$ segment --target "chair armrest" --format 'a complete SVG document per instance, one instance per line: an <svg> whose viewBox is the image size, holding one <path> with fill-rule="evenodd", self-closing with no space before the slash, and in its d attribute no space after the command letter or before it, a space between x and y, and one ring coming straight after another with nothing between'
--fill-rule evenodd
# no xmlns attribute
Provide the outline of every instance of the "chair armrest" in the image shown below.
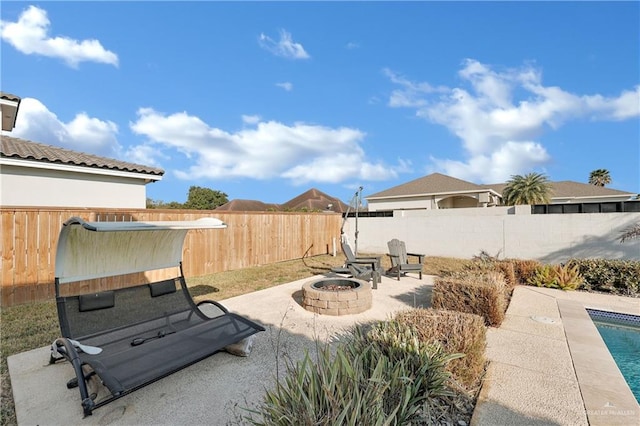
<svg viewBox="0 0 640 426"><path fill-rule="evenodd" d="M372 269L375 271L379 270L378 269L380 264L379 259L369 258L367 259L358 259L349 261L349 260L346 261L346 265L371 265Z"/></svg>
<svg viewBox="0 0 640 426"><path fill-rule="evenodd" d="M382 256L376 256L364 257L356 256L355 260L361 261L359 260L366 261L380 261L381 257Z"/></svg>
<svg viewBox="0 0 640 426"><path fill-rule="evenodd" d="M412 256L417 257L421 260L419 261L422 262L422 259L427 255L423 254L411 253L407 253L408 256Z"/></svg>

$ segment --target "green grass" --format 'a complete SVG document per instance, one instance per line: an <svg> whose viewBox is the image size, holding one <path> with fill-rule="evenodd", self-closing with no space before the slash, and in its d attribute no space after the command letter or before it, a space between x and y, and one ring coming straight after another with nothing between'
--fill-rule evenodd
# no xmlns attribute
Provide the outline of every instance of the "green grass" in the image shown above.
<svg viewBox="0 0 640 426"><path fill-rule="evenodd" d="M41 302L4 308L0 312L0 322L3 328L0 337L1 410L0 425L4 426L17 424L6 357L19 353L51 344L54 339L60 336L55 301ZM331 267L343 265L344 257L340 254L336 257L325 255L218 273L200 277L188 278L187 283L195 300L209 299L218 301L268 288L285 283L328 272ZM424 271L427 274L439 275L444 271L456 270L469 261L438 257L426 257ZM390 266L387 256L382 256L382 264L385 269ZM363 257L371 253L361 253Z"/></svg>

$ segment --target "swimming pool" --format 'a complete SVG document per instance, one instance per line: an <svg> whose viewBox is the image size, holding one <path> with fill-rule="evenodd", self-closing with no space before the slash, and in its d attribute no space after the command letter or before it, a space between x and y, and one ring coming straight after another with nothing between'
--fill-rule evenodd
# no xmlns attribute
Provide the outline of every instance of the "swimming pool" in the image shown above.
<svg viewBox="0 0 640 426"><path fill-rule="evenodd" d="M637 401L640 402L640 318L639 316L602 311L593 309L587 309L588 312L605 343L608 349L629 386Z"/></svg>

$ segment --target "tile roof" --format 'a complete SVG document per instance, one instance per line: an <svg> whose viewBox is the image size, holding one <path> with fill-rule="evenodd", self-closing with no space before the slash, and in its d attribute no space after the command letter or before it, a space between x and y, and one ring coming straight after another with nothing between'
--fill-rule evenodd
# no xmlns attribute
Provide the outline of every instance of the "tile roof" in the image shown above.
<svg viewBox="0 0 640 426"><path fill-rule="evenodd" d="M47 145L9 136L2 135L0 146L0 157L19 159L47 163L59 164L104 169L137 173L161 176L164 174L164 170L157 168L131 163L70 150L63 148Z"/></svg>
<svg viewBox="0 0 640 426"><path fill-rule="evenodd" d="M322 210L320 211L328 210L328 204L332 205L331 211L342 213L348 209L348 205L340 200L314 188L313 188L282 204L283 209L296 210L306 209L309 210Z"/></svg>
<svg viewBox="0 0 640 426"><path fill-rule="evenodd" d="M627 195L632 196L636 194L611 188L603 187L590 184L571 181L557 181L555 182L550 182L552 193L552 198L590 197L622 196ZM483 186L494 190L500 194L502 193L507 184L505 183L500 183L498 184L493 184L483 185Z"/></svg>
<svg viewBox="0 0 640 426"><path fill-rule="evenodd" d="M216 210L233 211L299 211L303 210L312 211L326 211L329 204L332 205L331 211L339 213L345 213L349 206L337 198L328 195L314 188L313 188L282 204L270 204L255 200L246 200L234 199L223 205L216 208Z"/></svg>
<svg viewBox="0 0 640 426"><path fill-rule="evenodd" d="M0 97L1 99L5 99L11 101L20 102L21 98L15 95L10 94L5 92L0 92Z"/></svg>
<svg viewBox="0 0 640 426"><path fill-rule="evenodd" d="M438 173L434 173L365 197L367 199L408 196L482 190L490 189L501 195L507 183L502 183L478 185L473 183ZM572 181L559 181L557 182L550 182L552 193L552 198L593 197L620 196L634 196L636 194L625 191L583 183Z"/></svg>
<svg viewBox="0 0 640 426"><path fill-rule="evenodd" d="M488 188L466 181L438 173L434 173L377 193L370 195L364 198L393 197L417 195L454 192L471 191L483 190Z"/></svg>
<svg viewBox="0 0 640 426"><path fill-rule="evenodd" d="M250 200L234 199L216 208L215 210L228 211L281 211L280 205L276 204L263 203L263 202L255 200Z"/></svg>

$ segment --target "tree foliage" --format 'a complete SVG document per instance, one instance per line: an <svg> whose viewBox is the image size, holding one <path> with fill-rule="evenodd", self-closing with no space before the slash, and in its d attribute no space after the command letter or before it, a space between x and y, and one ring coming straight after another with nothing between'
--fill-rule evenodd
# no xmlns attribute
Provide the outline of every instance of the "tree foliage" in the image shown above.
<svg viewBox="0 0 640 426"><path fill-rule="evenodd" d="M208 210L212 210L228 202L227 194L223 192L197 186L191 186L188 193L188 199L184 204L174 201L165 203L163 200L154 200L150 198L146 198L146 209L185 209Z"/></svg>
<svg viewBox="0 0 640 426"><path fill-rule="evenodd" d="M606 185L611 183L611 179L610 172L605 169L596 169L591 172L589 176L589 184L603 187Z"/></svg>
<svg viewBox="0 0 640 426"><path fill-rule="evenodd" d="M147 197L146 202L146 209L180 209L184 208L182 203L177 202L173 201L167 203L161 200L155 200Z"/></svg>
<svg viewBox="0 0 640 426"><path fill-rule="evenodd" d="M184 206L185 209L212 210L228 202L227 194L217 190L196 186L191 186L188 193L188 198Z"/></svg>
<svg viewBox="0 0 640 426"><path fill-rule="evenodd" d="M551 186L549 180L544 174L536 173L529 173L523 176L521 175L513 175L505 187L502 194L504 204L509 205L521 205L544 204L549 204L551 197Z"/></svg>
<svg viewBox="0 0 640 426"><path fill-rule="evenodd" d="M637 223L624 230L620 238L620 242L624 242L631 239L640 238L640 223Z"/></svg>

